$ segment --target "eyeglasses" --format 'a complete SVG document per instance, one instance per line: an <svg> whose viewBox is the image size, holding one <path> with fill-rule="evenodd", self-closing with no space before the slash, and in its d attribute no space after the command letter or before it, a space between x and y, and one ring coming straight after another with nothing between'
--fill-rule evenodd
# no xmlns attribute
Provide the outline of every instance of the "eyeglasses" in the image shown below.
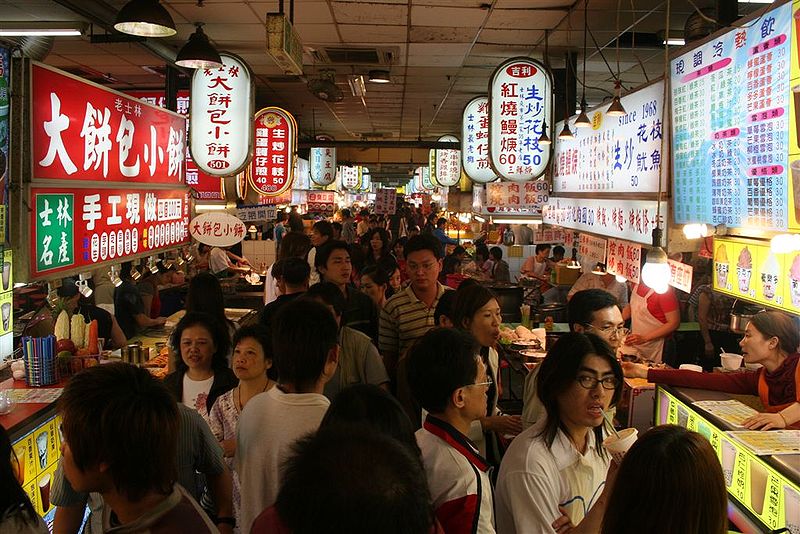
<svg viewBox="0 0 800 534"><path fill-rule="evenodd" d="M425 272L432 270L437 264L437 262L429 262L427 263L418 264L416 263L407 263L407 268L409 272L416 272L420 270L427 271Z"/></svg>
<svg viewBox="0 0 800 534"><path fill-rule="evenodd" d="M590 329L594 330L599 333L605 337L610 338L615 335L618 339L622 338L626 336L630 333L629 329L625 327L621 327L611 326L604 328L599 328L591 324L584 324L584 326Z"/></svg>
<svg viewBox="0 0 800 534"><path fill-rule="evenodd" d="M618 386L618 381L616 377L607 377L600 379L584 375L576 378L576 380L583 388L588 390L595 389L598 384L602 385L603 389L609 390L613 390Z"/></svg>
<svg viewBox="0 0 800 534"><path fill-rule="evenodd" d="M486 381L482 382L474 383L465 385L464 387L481 386L490 386L494 383L493 382L492 378L487 376Z"/></svg>

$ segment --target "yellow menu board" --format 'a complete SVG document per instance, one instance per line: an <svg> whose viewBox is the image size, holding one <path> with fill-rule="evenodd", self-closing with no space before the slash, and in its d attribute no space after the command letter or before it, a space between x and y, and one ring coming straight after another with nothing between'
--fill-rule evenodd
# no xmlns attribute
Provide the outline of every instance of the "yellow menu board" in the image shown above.
<svg viewBox="0 0 800 534"><path fill-rule="evenodd" d="M14 442L12 446L16 458L15 467L17 467L23 488L32 502L34 508L42 517L54 508L50 503L50 487L60 456L60 447L61 443L59 431L60 421L60 415L47 420L33 430Z"/></svg>
<svg viewBox="0 0 800 534"><path fill-rule="evenodd" d="M713 285L714 289L731 296L767 306L781 309L794 314L800 314L800 252L781 254L772 253L769 242L729 237L714 237L714 262Z"/></svg>
<svg viewBox="0 0 800 534"><path fill-rule="evenodd" d="M789 164L790 168L789 207L788 225L790 229L800 229L800 100L800 0L795 0L792 5L793 17L792 42L790 62L791 67L790 84L792 94L790 99L789 134Z"/></svg>

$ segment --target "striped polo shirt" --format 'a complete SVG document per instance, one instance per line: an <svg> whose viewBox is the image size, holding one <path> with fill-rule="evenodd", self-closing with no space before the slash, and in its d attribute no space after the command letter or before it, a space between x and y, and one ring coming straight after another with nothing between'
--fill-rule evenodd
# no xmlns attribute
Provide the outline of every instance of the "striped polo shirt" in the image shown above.
<svg viewBox="0 0 800 534"><path fill-rule="evenodd" d="M434 319L434 313L440 297L448 288L437 282L437 294L436 298L430 307L418 299L410 286L390 298L386 303L381 311L379 334L379 348L382 355L402 355L412 345L414 341L421 337L429 330L435 326Z"/></svg>

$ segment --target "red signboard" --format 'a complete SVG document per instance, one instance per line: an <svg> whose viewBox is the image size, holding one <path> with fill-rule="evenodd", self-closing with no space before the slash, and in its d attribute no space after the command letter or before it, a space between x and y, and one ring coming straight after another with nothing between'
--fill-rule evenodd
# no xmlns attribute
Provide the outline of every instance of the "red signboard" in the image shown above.
<svg viewBox="0 0 800 534"><path fill-rule="evenodd" d="M307 194L307 212L312 213L317 213L332 214L335 210L335 191L309 191Z"/></svg>
<svg viewBox="0 0 800 534"><path fill-rule="evenodd" d="M33 172L33 179L59 179L99 182L123 182L139 184L179 184L183 182L186 124L185 118L123 94L83 80L48 66L33 63L31 67L32 85L31 114L31 129Z"/></svg>
<svg viewBox="0 0 800 534"><path fill-rule="evenodd" d="M189 193L187 189L162 190L47 188L31 188L31 213L31 277L35 278L65 270L85 267L94 269L97 263L108 261L119 262L130 256L157 251L189 242L188 226L189 220Z"/></svg>
<svg viewBox="0 0 800 534"><path fill-rule="evenodd" d="M297 125L291 114L277 107L267 107L255 114L255 150L253 159L249 167L249 182L260 195L276 196L289 189L292 183L297 137Z"/></svg>

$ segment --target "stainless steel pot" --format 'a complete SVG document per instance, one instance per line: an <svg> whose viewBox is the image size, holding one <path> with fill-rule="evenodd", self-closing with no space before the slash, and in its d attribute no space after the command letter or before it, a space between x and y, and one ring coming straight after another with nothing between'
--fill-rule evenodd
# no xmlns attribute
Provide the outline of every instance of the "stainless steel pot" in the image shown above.
<svg viewBox="0 0 800 534"><path fill-rule="evenodd" d="M730 315L730 330L735 333L743 334L745 329L747 325L754 316L754 314L736 313L732 312Z"/></svg>

